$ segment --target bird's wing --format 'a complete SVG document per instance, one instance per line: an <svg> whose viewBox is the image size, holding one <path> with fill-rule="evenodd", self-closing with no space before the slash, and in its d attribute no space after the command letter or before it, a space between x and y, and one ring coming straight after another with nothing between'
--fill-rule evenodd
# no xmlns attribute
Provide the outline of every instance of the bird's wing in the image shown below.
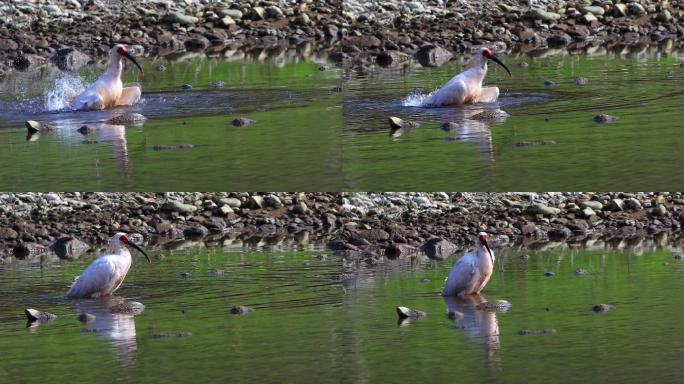
<svg viewBox="0 0 684 384"><path fill-rule="evenodd" d="M73 298L80 298L89 297L111 283L117 274L116 269L116 265L110 258L105 256L97 259L91 263L73 284L67 293L67 296Z"/></svg>
<svg viewBox="0 0 684 384"><path fill-rule="evenodd" d="M450 272L445 282L442 294L445 296L451 296L456 295L463 291L474 276L475 270L470 252L458 260Z"/></svg>

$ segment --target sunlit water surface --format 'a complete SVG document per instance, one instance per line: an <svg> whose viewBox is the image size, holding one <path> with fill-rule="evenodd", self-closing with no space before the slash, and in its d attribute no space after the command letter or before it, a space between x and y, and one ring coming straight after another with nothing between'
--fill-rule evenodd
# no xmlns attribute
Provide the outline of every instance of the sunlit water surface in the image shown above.
<svg viewBox="0 0 684 384"><path fill-rule="evenodd" d="M0 382L59 382L200 382L226 380L258 383L297 382L491 382L500 383L597 382L681 382L684 378L680 365L684 352L684 336L677 330L684 304L684 264L665 249L616 250L555 248L543 250L501 249L485 296L487 300L505 299L513 305L506 313L475 310L472 303L446 301L437 293L456 258L437 262L424 257L390 261L375 266L344 261L325 250L305 246L293 251L252 251L233 249L187 247L179 250L150 250L156 262L150 265L138 258L114 300L134 300L147 305L143 313L136 316L109 313L102 302L74 301L62 298L69 282L84 269L92 257L42 267L17 264L0 265ZM56 321L28 328L22 310L31 307L58 314ZM397 324L396 305L403 305L427 311L428 316L413 323ZM234 304L255 307L255 312L241 316L227 314ZM592 304L611 303L617 308L603 315L591 312ZM81 310L97 315L95 323L82 324L75 319ZM520 336L519 329L552 329L557 333ZM448 305L465 315L455 322L445 316ZM191 333L192 336L157 338L158 333ZM209 275L210 269L224 269L223 276ZM573 275L576 268L586 268L588 275ZM338 276L344 271L352 279L339 281ZM544 272L555 272L555 277L545 277ZM523 253L530 255L527 261L519 259Z"/></svg>

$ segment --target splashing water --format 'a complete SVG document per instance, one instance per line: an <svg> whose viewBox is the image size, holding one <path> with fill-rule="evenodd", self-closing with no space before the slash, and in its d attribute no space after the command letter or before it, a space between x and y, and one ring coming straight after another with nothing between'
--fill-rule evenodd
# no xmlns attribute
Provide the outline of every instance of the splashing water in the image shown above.
<svg viewBox="0 0 684 384"><path fill-rule="evenodd" d="M428 95L422 93L418 91L415 91L407 96L402 102L402 106L407 107L422 107L425 100Z"/></svg>
<svg viewBox="0 0 684 384"><path fill-rule="evenodd" d="M56 111L70 108L71 101L86 88L81 77L71 74L64 74L55 80L54 87L45 95L45 109L48 111Z"/></svg>

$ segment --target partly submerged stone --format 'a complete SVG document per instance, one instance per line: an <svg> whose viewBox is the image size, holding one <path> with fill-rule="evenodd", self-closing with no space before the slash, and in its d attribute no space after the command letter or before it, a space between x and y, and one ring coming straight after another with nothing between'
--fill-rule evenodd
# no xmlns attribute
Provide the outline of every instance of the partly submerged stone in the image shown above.
<svg viewBox="0 0 684 384"><path fill-rule="evenodd" d="M147 120L147 118L141 114L135 113L125 113L118 116L113 117L106 121L106 123L116 125L129 125L140 124Z"/></svg>
<svg viewBox="0 0 684 384"><path fill-rule="evenodd" d="M593 117L593 121L597 123L604 124L611 123L617 121L619 118L616 116L605 114L601 114Z"/></svg>
<svg viewBox="0 0 684 384"><path fill-rule="evenodd" d="M592 311L599 313L607 312L615 309L616 308L614 305L608 304L597 304L593 306L592 307Z"/></svg>
<svg viewBox="0 0 684 384"><path fill-rule="evenodd" d="M114 314L118 314L139 315L144 311L145 307L142 303L137 302L133 301L123 301L113 305L109 308L110 312Z"/></svg>
<svg viewBox="0 0 684 384"><path fill-rule="evenodd" d="M244 306L235 306L231 308L230 307L229 313L231 314L238 315L242 315L254 312L254 309L250 307Z"/></svg>
<svg viewBox="0 0 684 384"><path fill-rule="evenodd" d="M537 330L531 329L521 329L518 331L518 335L523 335L544 334L552 334L557 332L556 329L550 328L546 329L541 329Z"/></svg>
<svg viewBox="0 0 684 384"><path fill-rule="evenodd" d="M252 125L256 123L256 121L251 119L242 117L243 118L237 118L233 120L232 120L231 124L234 126L238 126L242 127L243 126L247 126Z"/></svg>
<svg viewBox="0 0 684 384"><path fill-rule="evenodd" d="M425 312L418 310L402 306L399 306L395 308L400 319L408 318L413 319L415 319L423 317L427 315Z"/></svg>
<svg viewBox="0 0 684 384"><path fill-rule="evenodd" d="M54 127L48 124L44 124L37 121L32 120L28 120L24 123L29 133L35 133L43 131L53 131Z"/></svg>
<svg viewBox="0 0 684 384"><path fill-rule="evenodd" d="M30 308L24 310L27 317L28 321L32 322L37 321L44 322L53 320L57 318L57 316L51 313L45 312Z"/></svg>
<svg viewBox="0 0 684 384"><path fill-rule="evenodd" d="M505 300L496 300L492 301L485 301L477 305L476 308L481 310L488 311L506 311L513 306L511 303Z"/></svg>

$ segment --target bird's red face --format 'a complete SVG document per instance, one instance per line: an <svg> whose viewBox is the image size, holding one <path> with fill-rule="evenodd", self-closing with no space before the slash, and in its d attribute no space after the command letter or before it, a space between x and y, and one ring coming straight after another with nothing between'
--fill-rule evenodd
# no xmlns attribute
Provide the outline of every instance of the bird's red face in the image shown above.
<svg viewBox="0 0 684 384"><path fill-rule="evenodd" d="M117 49L117 53L122 56L125 56L127 52L125 47L123 46L121 46Z"/></svg>
<svg viewBox="0 0 684 384"><path fill-rule="evenodd" d="M485 233L480 233L479 235L479 239L481 243L486 243L488 239L488 235Z"/></svg>
<svg viewBox="0 0 684 384"><path fill-rule="evenodd" d="M151 264L151 259L146 253L143 249L136 244L132 242L130 242L129 237L124 234L119 234L119 239L123 244L128 245L134 248L140 252L146 257L147 261L147 262Z"/></svg>
<svg viewBox="0 0 684 384"><path fill-rule="evenodd" d="M490 48L485 48L484 50L483 48L482 55L486 58L491 59L493 57L493 53Z"/></svg>
<svg viewBox="0 0 684 384"><path fill-rule="evenodd" d="M127 236L123 235L121 236L120 237L120 241L124 244L129 244L129 240Z"/></svg>
<svg viewBox="0 0 684 384"><path fill-rule="evenodd" d="M136 59L128 52L126 47L123 45L119 44L117 48L116 49L117 54L122 57L126 58L130 60L137 66L143 76L144 72L142 68Z"/></svg>

